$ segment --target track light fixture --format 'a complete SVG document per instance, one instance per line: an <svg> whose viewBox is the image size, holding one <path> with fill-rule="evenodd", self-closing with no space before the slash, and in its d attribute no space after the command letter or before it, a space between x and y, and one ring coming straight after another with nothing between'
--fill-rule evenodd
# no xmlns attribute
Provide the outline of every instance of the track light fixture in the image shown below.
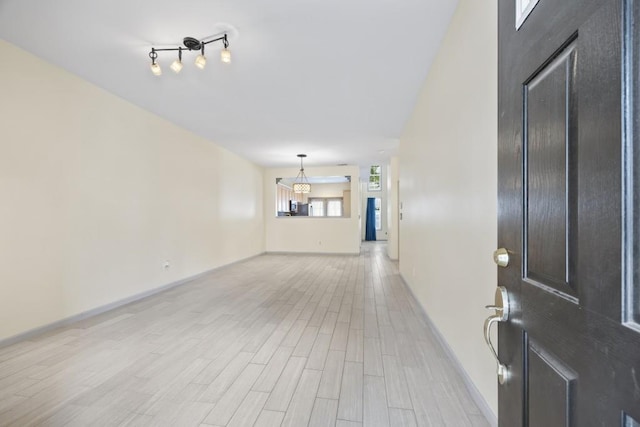
<svg viewBox="0 0 640 427"><path fill-rule="evenodd" d="M179 73L183 69L182 56L182 50L195 51L200 51L200 54L196 57L195 64L199 69L204 69L206 65L206 58L204 54L205 45L218 41L222 41L223 47L220 53L220 58L223 63L231 63L231 53L228 48L229 44L226 32L223 36L210 40L199 40L192 37L185 37L183 40L184 47L180 46L175 48L156 48L152 47L149 56L151 59L151 70L154 75L159 76L163 73L157 61L159 51L178 51L178 58L172 63L170 67L175 73Z"/></svg>
<svg viewBox="0 0 640 427"><path fill-rule="evenodd" d="M155 62L158 56L158 55L153 47L151 51L149 54L150 58L151 58L152 62L150 67L153 74L159 77L162 73L160 66Z"/></svg>
<svg viewBox="0 0 640 427"><path fill-rule="evenodd" d="M201 54L196 57L195 64L199 69L204 69L206 65L206 58L204 55L204 50L205 48L203 44L201 47Z"/></svg>
<svg viewBox="0 0 640 427"><path fill-rule="evenodd" d="M229 44L225 33L225 36L223 42L223 48L221 51L221 61L224 63L230 63L231 61L231 53L228 49Z"/></svg>
<svg viewBox="0 0 640 427"><path fill-rule="evenodd" d="M178 59L177 59L172 63L170 67L176 74L180 72L181 71L183 67L182 60L182 47L179 47L178 50Z"/></svg>

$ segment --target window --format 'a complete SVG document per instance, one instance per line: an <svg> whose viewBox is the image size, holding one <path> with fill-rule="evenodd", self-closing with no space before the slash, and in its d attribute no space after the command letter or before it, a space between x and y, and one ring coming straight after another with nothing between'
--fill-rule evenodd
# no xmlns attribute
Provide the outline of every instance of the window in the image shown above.
<svg viewBox="0 0 640 427"><path fill-rule="evenodd" d="M310 199L309 204L309 216L325 216L324 211L325 213L324 206L324 199Z"/></svg>
<svg viewBox="0 0 640 427"><path fill-rule="evenodd" d="M332 217L341 217L342 215L342 203L343 203L342 199L330 199L328 200L327 201L327 216Z"/></svg>
<svg viewBox="0 0 640 427"><path fill-rule="evenodd" d="M368 186L368 191L381 191L381 166L375 165L370 167L370 172Z"/></svg>
<svg viewBox="0 0 640 427"><path fill-rule="evenodd" d="M309 201L309 216L318 217L343 217L343 198L311 198Z"/></svg>
<svg viewBox="0 0 640 427"><path fill-rule="evenodd" d="M381 198L375 198L375 226L377 231L379 231L382 229L381 220Z"/></svg>

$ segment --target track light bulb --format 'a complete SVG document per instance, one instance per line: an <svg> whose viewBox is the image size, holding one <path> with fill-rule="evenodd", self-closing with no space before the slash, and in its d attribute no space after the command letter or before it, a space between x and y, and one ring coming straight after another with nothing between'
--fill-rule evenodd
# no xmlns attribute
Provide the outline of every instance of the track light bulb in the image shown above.
<svg viewBox="0 0 640 427"><path fill-rule="evenodd" d="M206 65L206 57L204 56L205 50L205 43L201 43L201 51L200 55L198 55L195 61L195 65L200 69L204 69Z"/></svg>
<svg viewBox="0 0 640 427"><path fill-rule="evenodd" d="M230 63L231 61L231 54L229 50L226 47L221 50L221 61L224 63Z"/></svg>
<svg viewBox="0 0 640 427"><path fill-rule="evenodd" d="M159 65L159 64L155 63L155 62L150 65L152 73L156 76L160 76L162 73L162 71Z"/></svg>
<svg viewBox="0 0 640 427"><path fill-rule="evenodd" d="M183 62L177 59L171 64L170 68L177 74L182 70L183 66Z"/></svg>
<svg viewBox="0 0 640 427"><path fill-rule="evenodd" d="M206 57L202 54L201 54L196 57L195 64L198 68L203 69L205 68L206 64Z"/></svg>
<svg viewBox="0 0 640 427"><path fill-rule="evenodd" d="M183 67L182 60L182 49L180 46L178 49L178 58L171 64L170 68L177 74L181 71Z"/></svg>

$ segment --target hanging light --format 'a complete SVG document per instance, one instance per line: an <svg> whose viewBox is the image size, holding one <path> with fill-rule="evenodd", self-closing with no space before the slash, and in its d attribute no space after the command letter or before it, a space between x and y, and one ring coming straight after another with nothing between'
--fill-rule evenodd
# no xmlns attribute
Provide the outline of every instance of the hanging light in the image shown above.
<svg viewBox="0 0 640 427"><path fill-rule="evenodd" d="M224 63L230 63L231 61L231 53L228 48L228 43L226 33L223 40L223 45L224 45L223 49L221 51L221 61Z"/></svg>
<svg viewBox="0 0 640 427"><path fill-rule="evenodd" d="M303 163L303 159L308 156L305 154L298 154L297 157L299 157L301 165L300 170L295 180L293 185L293 189L294 193L309 193L311 190L311 186L304 172Z"/></svg>
<svg viewBox="0 0 640 427"><path fill-rule="evenodd" d="M220 58L223 63L231 63L231 51L228 49L229 45L227 34L223 35L211 40L202 41L192 37L185 37L183 40L184 47L180 46L175 48L156 48L152 47L149 55L152 60L151 67L152 73L158 77L162 74L160 66L156 61L159 51L178 51L178 59L173 62L170 67L175 73L179 73L183 69L182 54L182 50L195 51L201 51L195 60L195 65L201 69L205 68L207 60L204 54L205 45L218 41L222 41L223 47L220 53Z"/></svg>
<svg viewBox="0 0 640 427"><path fill-rule="evenodd" d="M173 62L170 67L176 74L180 72L181 71L183 67L182 58L182 49L183 48L179 47L178 54L178 59Z"/></svg>
<svg viewBox="0 0 640 427"><path fill-rule="evenodd" d="M160 76L162 73L160 66L154 61L157 59L158 55L155 49L153 47L150 53L149 54L150 59L151 58L152 62L150 66L152 73L157 76Z"/></svg>
<svg viewBox="0 0 640 427"><path fill-rule="evenodd" d="M204 69L206 65L206 58L204 55L204 44L202 44L201 49L201 54L196 57L195 64L199 69Z"/></svg>

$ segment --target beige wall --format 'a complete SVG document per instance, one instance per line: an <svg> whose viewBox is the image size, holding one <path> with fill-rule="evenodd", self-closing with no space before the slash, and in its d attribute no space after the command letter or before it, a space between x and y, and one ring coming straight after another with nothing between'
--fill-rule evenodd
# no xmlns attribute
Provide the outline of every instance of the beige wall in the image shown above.
<svg viewBox="0 0 640 427"><path fill-rule="evenodd" d="M398 157L392 157L389 163L386 183L387 189L387 224L388 234L387 253L390 259L397 260L399 251L399 235L398 231L399 223L398 194Z"/></svg>
<svg viewBox="0 0 640 427"><path fill-rule="evenodd" d="M214 144L120 99L1 40L0 56L4 65L0 69L0 340L155 288L264 251L263 196L263 170ZM168 259L171 268L162 268Z"/></svg>
<svg viewBox="0 0 640 427"><path fill-rule="evenodd" d="M360 249L358 206L360 202L358 187L359 177L359 171L357 166L336 166L334 167L305 167L305 171L308 176L351 176L351 217L347 218L282 217L276 217L275 199L276 183L276 178L296 176L298 170L294 168L274 168L265 170L264 187L264 212L266 232L266 251L271 252L342 253L358 254Z"/></svg>
<svg viewBox="0 0 640 427"><path fill-rule="evenodd" d="M461 0L437 57L429 72L413 113L405 128L400 145L400 200L403 205L403 218L400 222L400 268L402 274L437 327L443 335L470 377L495 413L497 406L495 365L482 338L482 324L488 313L482 306L492 303L496 281L496 269L491 256L496 244L497 220L497 21L496 1Z"/></svg>

